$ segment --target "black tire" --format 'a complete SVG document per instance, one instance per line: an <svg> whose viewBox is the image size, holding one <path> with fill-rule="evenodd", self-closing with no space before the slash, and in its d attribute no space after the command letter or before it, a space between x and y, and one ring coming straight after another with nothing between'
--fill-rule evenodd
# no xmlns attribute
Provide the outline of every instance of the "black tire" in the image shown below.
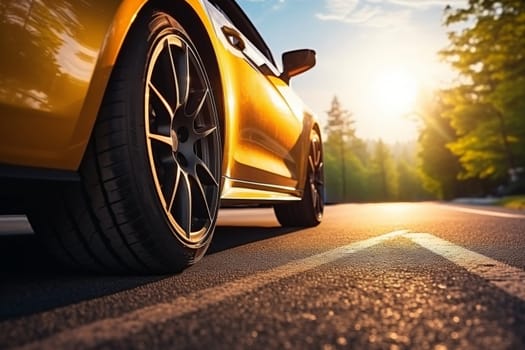
<svg viewBox="0 0 525 350"><path fill-rule="evenodd" d="M324 170L323 155L321 139L317 131L312 130L310 138L310 148L307 160L308 168L302 200L298 201L290 202L274 205L274 212L280 224L285 227L311 227L319 225L322 220L324 209Z"/></svg>
<svg viewBox="0 0 525 350"><path fill-rule="evenodd" d="M164 12L154 12L139 18L130 32L114 69L88 146L80 169L81 183L62 186L42 200L39 207L30 214L31 224L59 259L70 265L94 271L109 273L131 272L136 273L161 273L178 271L199 260L209 246L215 226L219 204L222 151L217 108L203 61L188 34L174 18Z"/></svg>

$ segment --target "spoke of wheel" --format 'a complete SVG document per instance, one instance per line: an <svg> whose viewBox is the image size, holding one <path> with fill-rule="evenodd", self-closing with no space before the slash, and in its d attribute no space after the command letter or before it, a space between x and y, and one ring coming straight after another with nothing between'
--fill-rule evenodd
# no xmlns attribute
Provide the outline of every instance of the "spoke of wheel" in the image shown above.
<svg viewBox="0 0 525 350"><path fill-rule="evenodd" d="M172 118L173 118L174 113L169 103L161 93L150 80L148 83L148 87L149 87L151 91L153 91L155 95L161 102L164 107L167 111L171 119Z"/></svg>
<svg viewBox="0 0 525 350"><path fill-rule="evenodd" d="M315 155L315 163L318 168L320 161L321 157L321 153L319 149L315 150L317 151Z"/></svg>
<svg viewBox="0 0 525 350"><path fill-rule="evenodd" d="M312 146L313 152L312 151L315 166L318 166L319 162L320 162L321 154L317 140L316 140L312 142Z"/></svg>
<svg viewBox="0 0 525 350"><path fill-rule="evenodd" d="M192 196L190 184L187 173L186 174L181 171L180 174L178 184L174 198L174 203L176 206L171 212L177 222L183 230L187 238L191 238L191 228L192 206Z"/></svg>
<svg viewBox="0 0 525 350"><path fill-rule="evenodd" d="M173 187L171 197L167 207L167 211L171 213L173 206L177 193L179 185L181 175L181 171L179 166L177 162L175 162L176 171L175 180L173 184Z"/></svg>
<svg viewBox="0 0 525 350"><path fill-rule="evenodd" d="M181 105L185 104L188 99L188 95L190 80L190 76L189 69L190 65L189 60L190 60L188 46L182 41L168 40L168 49L171 65L171 70L175 84L176 97L177 99L175 108L179 108Z"/></svg>
<svg viewBox="0 0 525 350"><path fill-rule="evenodd" d="M175 92L178 93L179 89L179 85L175 60L172 50L172 46L175 46L175 42L169 38L169 39L165 41L165 48L168 54L169 60L169 67L171 79L173 81L174 87L173 87ZM175 110L180 106L181 102L177 94L176 96L175 106L174 108ZM173 43L174 45L171 44Z"/></svg>
<svg viewBox="0 0 525 350"><path fill-rule="evenodd" d="M311 186L312 202L314 208L317 209L318 199L318 192L314 184L313 183L309 186Z"/></svg>
<svg viewBox="0 0 525 350"><path fill-rule="evenodd" d="M182 55L178 57L177 64L175 68L178 74L177 75L178 80L177 85L179 88L178 93L179 91L178 98L182 105L187 102L190 89L190 56L188 47L189 46L182 42Z"/></svg>
<svg viewBox="0 0 525 350"><path fill-rule="evenodd" d="M219 186L218 181L205 162L199 159L196 165L197 176L200 178L203 175L199 176L198 168L204 170L204 175L210 183L206 182L203 178L199 181L207 185L211 185L217 187Z"/></svg>
<svg viewBox="0 0 525 350"><path fill-rule="evenodd" d="M199 115L203 107L208 96L209 90L207 89L202 89L204 90L200 90L192 91L190 98L195 101L189 101L188 99L188 105L192 106L196 104L193 111L187 111L188 115L194 118Z"/></svg>
<svg viewBox="0 0 525 350"><path fill-rule="evenodd" d="M322 161L317 168L317 173L320 175L316 176L316 183L321 186L324 184L323 171L324 164Z"/></svg>
<svg viewBox="0 0 525 350"><path fill-rule="evenodd" d="M205 190L201 182L198 178L195 178L195 181L199 190L200 198L204 207L206 211L207 218L210 222L212 218L212 216L206 195Z"/></svg>
<svg viewBox="0 0 525 350"><path fill-rule="evenodd" d="M196 133L200 140L201 139L206 138L217 130L217 127L215 126L211 126L213 127L206 128L202 130L196 130Z"/></svg>
<svg viewBox="0 0 525 350"><path fill-rule="evenodd" d="M162 143L167 145L171 147L173 147L173 141L171 137L157 134L153 133L148 133L148 137L153 140L155 140Z"/></svg>
<svg viewBox="0 0 525 350"><path fill-rule="evenodd" d="M308 158L309 163L312 173L315 174L316 169L314 160L312 155L311 154Z"/></svg>

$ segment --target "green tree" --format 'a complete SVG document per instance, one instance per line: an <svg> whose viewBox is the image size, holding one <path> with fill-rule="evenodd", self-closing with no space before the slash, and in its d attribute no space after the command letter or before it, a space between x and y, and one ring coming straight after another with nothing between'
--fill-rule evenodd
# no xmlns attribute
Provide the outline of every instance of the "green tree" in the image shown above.
<svg viewBox="0 0 525 350"><path fill-rule="evenodd" d="M418 172L416 167L402 159L397 161L398 185L398 194L396 199L402 201L415 201L430 198L430 194L423 188L421 179Z"/></svg>
<svg viewBox="0 0 525 350"><path fill-rule="evenodd" d="M331 103L331 107L327 114L327 124L325 130L326 134L325 147L325 176L327 196L328 201L337 202L354 201L363 200L364 168L361 159L364 143L356 137L352 114L343 108L337 97L334 97Z"/></svg>
<svg viewBox="0 0 525 350"><path fill-rule="evenodd" d="M418 166L418 145L417 141L408 141L410 142L397 143L391 147L391 151L395 160L398 177L398 189L397 200L402 201L415 201L434 198L432 194L423 187L423 180L420 174Z"/></svg>
<svg viewBox="0 0 525 350"><path fill-rule="evenodd" d="M393 200L397 199L398 193L398 174L393 157L387 145L380 139L376 144L370 162L368 180L369 178L369 192L372 200L378 201L389 200Z"/></svg>
<svg viewBox="0 0 525 350"><path fill-rule="evenodd" d="M420 113L421 121L421 127L418 141L419 147L418 157L419 159L419 168L424 188L435 195L438 199L450 199L458 196L458 189L459 185L458 176L462 169L458 157L450 149L447 145L455 141L456 139L455 131L450 124L450 120L444 116L446 107L438 93L433 100L429 100L425 102Z"/></svg>
<svg viewBox="0 0 525 350"><path fill-rule="evenodd" d="M525 0L469 0L466 8L454 9L447 7L445 14L445 25L452 29L449 33L450 45L440 53L458 71L460 83L444 92L445 101L451 108L444 111L457 136L448 146L453 153L458 156L463 169L460 173L460 179L486 179L494 181L506 180L509 170L525 166L525 39Z"/></svg>
<svg viewBox="0 0 525 350"><path fill-rule="evenodd" d="M327 136L328 151L333 154L337 154L340 164L340 173L342 198L346 198L347 190L346 177L347 171L346 167L347 145L346 143L349 137L351 137L355 134L355 130L352 127L351 115L348 111L343 109L339 101L335 95L332 101L330 110L327 113L328 116L326 130L328 137Z"/></svg>

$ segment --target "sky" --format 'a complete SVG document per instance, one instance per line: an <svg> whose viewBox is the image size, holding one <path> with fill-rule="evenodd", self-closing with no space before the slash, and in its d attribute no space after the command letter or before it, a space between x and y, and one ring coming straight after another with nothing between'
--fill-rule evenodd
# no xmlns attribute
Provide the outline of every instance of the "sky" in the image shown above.
<svg viewBox="0 0 525 350"><path fill-rule="evenodd" d="M415 121L415 102L420 92L428 93L454 79L454 73L446 63L441 62L437 53L448 45L447 30L443 25L443 11L447 3L455 8L464 6L467 0L237 0L259 31L271 49L277 62L283 51L308 47L317 51L317 65L311 70L291 80L292 87L324 124L333 97L337 96L343 108L350 112L355 122L356 135L364 139L381 140L390 143L417 139L417 125Z"/></svg>

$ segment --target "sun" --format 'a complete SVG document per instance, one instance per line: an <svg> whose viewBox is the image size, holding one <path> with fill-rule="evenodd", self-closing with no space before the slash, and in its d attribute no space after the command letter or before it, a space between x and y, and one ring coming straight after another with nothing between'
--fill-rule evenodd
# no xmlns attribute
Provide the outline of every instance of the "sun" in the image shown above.
<svg viewBox="0 0 525 350"><path fill-rule="evenodd" d="M363 85L363 101L366 105L367 112L366 117L361 120L359 124L363 133L372 138L380 138L386 142L393 142L411 140L417 139L418 131L417 124L413 117L417 108L416 107L420 87L416 74L402 66L383 66L372 73L369 78Z"/></svg>
<svg viewBox="0 0 525 350"><path fill-rule="evenodd" d="M417 96L418 90L418 84L416 78L407 71L400 69L391 69L378 74L374 82L373 91L374 99L381 109L390 115L400 117L413 111Z"/></svg>

